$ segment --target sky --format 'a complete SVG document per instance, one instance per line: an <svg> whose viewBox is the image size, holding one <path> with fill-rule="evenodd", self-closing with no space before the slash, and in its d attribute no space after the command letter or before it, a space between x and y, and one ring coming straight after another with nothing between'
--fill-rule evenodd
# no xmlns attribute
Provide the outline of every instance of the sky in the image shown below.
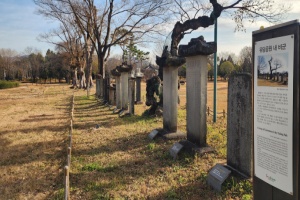
<svg viewBox="0 0 300 200"><path fill-rule="evenodd" d="M36 14L36 6L32 0L0 0L0 48L8 49L12 49L22 54L26 48L31 47L40 50L44 55L48 49L54 50L54 45L44 42L38 41L37 38L40 34L46 33L59 26L57 22L50 21L40 15ZM237 56L243 47L252 45L252 31L258 30L261 26L268 27L273 25L263 21L259 21L253 24L246 23L246 32L234 32L235 26L234 22L227 18L222 18L222 15L218 20L218 52L235 53ZM291 3L292 9L280 23L281 23L297 19L300 20L300 0L275 0L279 2ZM206 41L214 41L214 27L212 26L205 29L199 29L189 36L184 38L181 42L187 44L191 37L196 37L203 35ZM147 51L154 52L151 49Z"/></svg>

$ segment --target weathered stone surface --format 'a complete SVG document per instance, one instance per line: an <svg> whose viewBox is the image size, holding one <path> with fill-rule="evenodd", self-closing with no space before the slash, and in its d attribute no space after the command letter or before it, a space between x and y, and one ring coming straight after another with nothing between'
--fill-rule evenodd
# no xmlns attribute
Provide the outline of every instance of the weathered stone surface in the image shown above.
<svg viewBox="0 0 300 200"><path fill-rule="evenodd" d="M207 130L206 119L207 97L207 56L200 55L196 56L187 57L186 81L187 103L187 139L193 143L201 147L206 147L206 140Z"/></svg>
<svg viewBox="0 0 300 200"><path fill-rule="evenodd" d="M176 67L164 67L163 70L164 75L163 88L163 99L164 97L163 104L163 128L169 132L176 132L177 130L177 115L178 111L177 107L178 97L178 68Z"/></svg>
<svg viewBox="0 0 300 200"><path fill-rule="evenodd" d="M96 97L99 98L100 98L101 91L100 88L100 83L101 79L96 78Z"/></svg>
<svg viewBox="0 0 300 200"><path fill-rule="evenodd" d="M128 72L121 72L121 78L120 76L121 83L121 87L122 87L121 91L122 107L123 110L127 110L128 108L128 102L129 104L128 95L128 76L129 76Z"/></svg>
<svg viewBox="0 0 300 200"><path fill-rule="evenodd" d="M116 84L116 107L117 109L121 109L122 107L121 91L122 90L121 85L121 83L120 76L116 76L115 78Z"/></svg>
<svg viewBox="0 0 300 200"><path fill-rule="evenodd" d="M115 94L116 90L115 85L110 84L109 89L109 101L110 105L115 105L116 99L115 98Z"/></svg>
<svg viewBox="0 0 300 200"><path fill-rule="evenodd" d="M135 98L135 80L136 79L133 78L129 79L129 90L128 94L129 100L129 114L133 115L135 111L134 112Z"/></svg>
<svg viewBox="0 0 300 200"><path fill-rule="evenodd" d="M253 154L252 145L253 138L252 135L252 82L252 76L249 74L236 74L229 77L228 88L228 98L227 131L227 164L231 167L244 174L247 176L252 176L252 152Z"/></svg>
<svg viewBox="0 0 300 200"><path fill-rule="evenodd" d="M216 52L217 50L217 44L214 42L206 42L203 37L203 36L198 37L200 38L194 38L187 44L189 45L180 45L179 48L179 56L186 57L200 55L209 55Z"/></svg>
<svg viewBox="0 0 300 200"><path fill-rule="evenodd" d="M141 77L137 76L136 79L136 101L137 103L141 102Z"/></svg>

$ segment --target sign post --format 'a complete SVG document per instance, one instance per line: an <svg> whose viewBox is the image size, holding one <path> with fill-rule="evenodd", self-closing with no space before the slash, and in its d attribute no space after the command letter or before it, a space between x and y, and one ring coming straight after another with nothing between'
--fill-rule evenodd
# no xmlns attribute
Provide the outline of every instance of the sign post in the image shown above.
<svg viewBox="0 0 300 200"><path fill-rule="evenodd" d="M299 38L300 34L299 29L299 22L295 20L280 25L253 32L253 56L254 60L253 75L253 126L254 138L253 142L254 150L254 176L253 180L254 188L254 200L265 200L281 199L290 200L294 200L299 199Z"/></svg>

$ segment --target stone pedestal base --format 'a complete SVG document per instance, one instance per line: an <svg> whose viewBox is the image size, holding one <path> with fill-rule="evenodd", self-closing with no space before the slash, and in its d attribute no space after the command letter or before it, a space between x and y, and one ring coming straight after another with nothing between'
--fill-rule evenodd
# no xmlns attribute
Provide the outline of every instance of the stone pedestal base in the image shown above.
<svg viewBox="0 0 300 200"><path fill-rule="evenodd" d="M184 139L186 138L186 134L185 133L178 130L174 132L170 132L164 129L155 129L147 136L151 139L153 139L157 137L163 137L165 139L170 139L168 140L175 139Z"/></svg>
<svg viewBox="0 0 300 200"><path fill-rule="evenodd" d="M190 153L198 153L199 156L202 156L207 153L214 153L215 151L215 149L209 146L200 147L200 146L193 143L187 140L183 140L179 142L179 143L183 145L183 150Z"/></svg>

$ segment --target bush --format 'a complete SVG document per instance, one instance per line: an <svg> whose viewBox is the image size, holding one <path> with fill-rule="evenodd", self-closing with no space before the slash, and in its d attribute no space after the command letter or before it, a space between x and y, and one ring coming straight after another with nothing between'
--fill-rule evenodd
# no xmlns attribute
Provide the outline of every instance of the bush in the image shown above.
<svg viewBox="0 0 300 200"><path fill-rule="evenodd" d="M19 86L19 82L7 81L1 81L0 79L0 89L4 89L18 87Z"/></svg>

